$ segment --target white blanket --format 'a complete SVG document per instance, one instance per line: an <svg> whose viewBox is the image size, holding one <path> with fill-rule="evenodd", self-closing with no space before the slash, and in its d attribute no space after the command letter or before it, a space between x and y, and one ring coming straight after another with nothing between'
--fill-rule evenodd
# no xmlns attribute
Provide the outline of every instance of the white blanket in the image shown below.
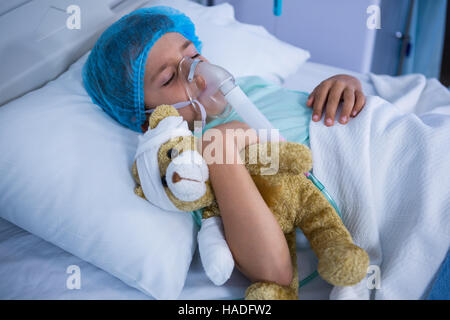
<svg viewBox="0 0 450 320"><path fill-rule="evenodd" d="M332 127L327 127L321 122L310 122L310 141L313 154L313 172L323 183L341 208L344 222L356 243L366 250L370 257L370 264L380 268L379 289L371 288L373 273L353 287L334 287L330 295L330 299L420 299L425 297L439 268L445 257L450 243L450 92L435 79L427 79L417 74L398 77L369 75L379 96L368 96L363 111L346 125L336 124Z"/></svg>

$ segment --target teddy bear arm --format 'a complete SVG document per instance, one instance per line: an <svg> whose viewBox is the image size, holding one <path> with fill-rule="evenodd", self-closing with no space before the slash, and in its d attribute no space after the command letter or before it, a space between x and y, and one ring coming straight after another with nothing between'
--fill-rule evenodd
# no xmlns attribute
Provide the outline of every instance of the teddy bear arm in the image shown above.
<svg viewBox="0 0 450 320"><path fill-rule="evenodd" d="M301 192L304 196L301 202L302 211L296 222L297 226L301 229L308 240L314 252L320 257L322 251L332 246L340 244L353 244L351 236L347 229L333 207L318 189L309 180L305 178L302 184L304 190Z"/></svg>
<svg viewBox="0 0 450 320"><path fill-rule="evenodd" d="M304 192L301 194L307 194L302 204L302 213L299 218L297 225L301 229L309 241L312 249L316 254L319 260L317 270L321 277L332 285L339 286L343 286L354 285L359 282L365 277L368 265L370 260L368 254L361 248L354 244L349 232L332 206L318 189L308 180L304 177Z"/></svg>
<svg viewBox="0 0 450 320"><path fill-rule="evenodd" d="M240 151L240 156L247 169L252 176L263 174L274 174L278 172L280 168L279 164L282 160L280 156L280 150L284 149L283 141L279 144L273 144L269 141L270 142L259 143L248 145Z"/></svg>
<svg viewBox="0 0 450 320"><path fill-rule="evenodd" d="M214 200L211 204L203 209L202 218L205 219L213 217L220 216L220 212L216 200Z"/></svg>
<svg viewBox="0 0 450 320"><path fill-rule="evenodd" d="M311 170L312 166L312 157L310 149L305 145L297 143L291 142L282 142L279 146L279 167L281 171L291 172L297 174L307 172Z"/></svg>
<svg viewBox="0 0 450 320"><path fill-rule="evenodd" d="M276 171L273 173L283 173L287 172L297 174L310 171L312 167L312 158L311 153L308 147L299 143L289 142L278 142L280 143L264 142L266 143L255 144L247 146L241 151L240 155L251 175L255 175L260 174L262 168L274 170Z"/></svg>

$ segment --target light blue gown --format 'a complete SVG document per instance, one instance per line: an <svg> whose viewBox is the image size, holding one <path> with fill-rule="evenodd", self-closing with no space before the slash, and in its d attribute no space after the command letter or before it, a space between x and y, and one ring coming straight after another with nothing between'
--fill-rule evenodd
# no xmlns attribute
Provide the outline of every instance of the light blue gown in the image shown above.
<svg viewBox="0 0 450 320"><path fill-rule="evenodd" d="M312 114L312 109L306 106L309 93L287 89L271 83L259 77L253 76L248 77L241 77L236 79L237 83L250 99L272 124L276 128L280 130L281 135L289 141L301 143L309 146L309 126ZM208 123L203 130L204 131L219 124L226 123L235 120L243 121L237 113L233 110L226 118L220 119L215 119Z"/></svg>

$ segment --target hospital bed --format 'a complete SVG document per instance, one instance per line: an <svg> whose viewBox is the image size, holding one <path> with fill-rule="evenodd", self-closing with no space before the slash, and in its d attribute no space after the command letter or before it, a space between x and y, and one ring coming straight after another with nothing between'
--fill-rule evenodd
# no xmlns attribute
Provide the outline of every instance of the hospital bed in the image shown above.
<svg viewBox="0 0 450 320"><path fill-rule="evenodd" d="M126 284L114 276L25 230L0 217L0 299L152 299L154 298ZM89 50L102 30L122 15L144 5L147 1L109 1L109 15L98 19L96 24L87 24L91 28L80 37L67 41L68 45L56 44L37 55L23 48L2 46L5 49L21 51L23 56L17 55L16 64L22 57L31 64L23 68L23 73L13 75L12 69L2 71L1 104L13 100L25 93L43 85L46 80L52 79ZM199 256L196 249L180 299L241 299L250 282L239 272L235 269L230 279L222 286L215 286L207 277L202 267ZM333 75L342 73L354 75L361 80L365 94L372 94L376 92L368 75L354 72L322 64L306 61L298 69L295 73L282 80L279 84L290 89L309 92L323 80ZM304 279L315 271L317 259L298 230L297 251L299 268L299 279ZM317 277L299 289L299 299L328 299L332 286ZM69 289L66 283L68 277L67 267L72 265L80 266L81 274L81 290ZM14 14L23 9L23 1L18 1L17 5L5 9L0 19L0 30L5 30L4 23L13 23ZM44 38L53 27L44 24L39 35ZM57 14L59 9L52 9L41 13L45 15ZM88 6L92 1L80 1ZM35 76L27 80L32 71ZM33 1L24 5L34 6ZM101 4L96 8L91 10L100 10ZM20 30L11 30L16 33L20 34ZM70 2L64 2L63 7ZM11 53L7 56L12 59Z"/></svg>
<svg viewBox="0 0 450 320"><path fill-rule="evenodd" d="M24 230L1 218L0 220L0 299L151 299L153 298L127 285L113 276L91 264ZM185 285L179 299L235 299L242 298L246 288L250 283L236 268L230 279L222 286L215 286L207 277L202 267L197 250L196 252ZM283 85L287 88L309 92L318 84L328 77L340 73L356 75L362 82L365 90L371 92L373 88L365 75L338 68L311 62L306 62L296 73L289 77ZM315 271L317 259L307 244L303 241L299 231L297 249L299 268L299 278L303 279ZM331 286L318 276L299 290L299 299L328 299ZM65 270L71 265L76 265L80 267L81 272L81 290L70 290L65 286L68 275Z"/></svg>
<svg viewBox="0 0 450 320"><path fill-rule="evenodd" d="M0 218L0 298L5 299L153 299L138 290L127 285L113 276L89 263L26 231L5 220ZM207 277L202 267L198 251L196 251L185 286L179 299L237 299L243 297L245 290L250 283L239 271L235 270L230 279L222 286L215 286ZM340 73L355 74L362 82L366 91L374 90L364 74L356 74L351 71L312 62L306 62L296 73L288 78L284 84L286 88L310 92L315 86L328 77ZM316 257L305 242L301 242L301 235L299 232L297 247L298 262L300 267L299 272L299 278L304 279L315 270L317 261ZM318 276L299 290L299 299L328 299L331 286ZM68 276L65 269L71 265L78 265L82 271L81 276L81 290L68 290L65 284Z"/></svg>

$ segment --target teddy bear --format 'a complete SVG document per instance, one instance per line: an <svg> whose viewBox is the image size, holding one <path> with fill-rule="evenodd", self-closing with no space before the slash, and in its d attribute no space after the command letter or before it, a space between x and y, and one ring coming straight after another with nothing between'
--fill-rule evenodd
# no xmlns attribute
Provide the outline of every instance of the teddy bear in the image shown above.
<svg viewBox="0 0 450 320"><path fill-rule="evenodd" d="M352 237L333 207L320 191L304 174L312 169L312 154L307 146L293 142L281 141L275 143L268 141L247 146L240 155L255 184L280 226L286 238L290 252L293 270L293 278L290 284L285 286L272 282L254 282L245 290L245 300L275 300L298 299L298 275L296 251L296 228L300 228L307 239L318 260L317 270L320 276L329 283L336 286L349 286L357 284L365 277L369 262L369 257L365 251L353 243ZM187 212L203 208L202 218L206 221L212 218L220 218L220 212L207 172L207 167L199 156L197 138L176 126L172 126L173 130L169 130L161 124L176 118L179 124L183 122L177 110L169 105L163 105L156 108L149 119L149 131L164 131L163 137L153 147L154 161L153 184L160 184L156 202L165 197L170 203L153 203L164 208ZM132 168L132 173L137 185L134 192L145 200L148 193L153 199L155 190L143 184L142 175L148 175L145 166L138 164L142 154L138 150ZM170 168L175 161L182 163L187 159L181 159L183 154L190 155L190 161L198 161L199 173L192 173L192 167L175 171ZM272 152L277 152L278 166L277 171L270 174L261 173L269 169L270 164L260 160L258 155L265 154L270 157ZM177 184L184 179L185 174L191 174L185 184L177 189ZM152 190L146 193L145 188ZM187 124L183 124L187 131Z"/></svg>

